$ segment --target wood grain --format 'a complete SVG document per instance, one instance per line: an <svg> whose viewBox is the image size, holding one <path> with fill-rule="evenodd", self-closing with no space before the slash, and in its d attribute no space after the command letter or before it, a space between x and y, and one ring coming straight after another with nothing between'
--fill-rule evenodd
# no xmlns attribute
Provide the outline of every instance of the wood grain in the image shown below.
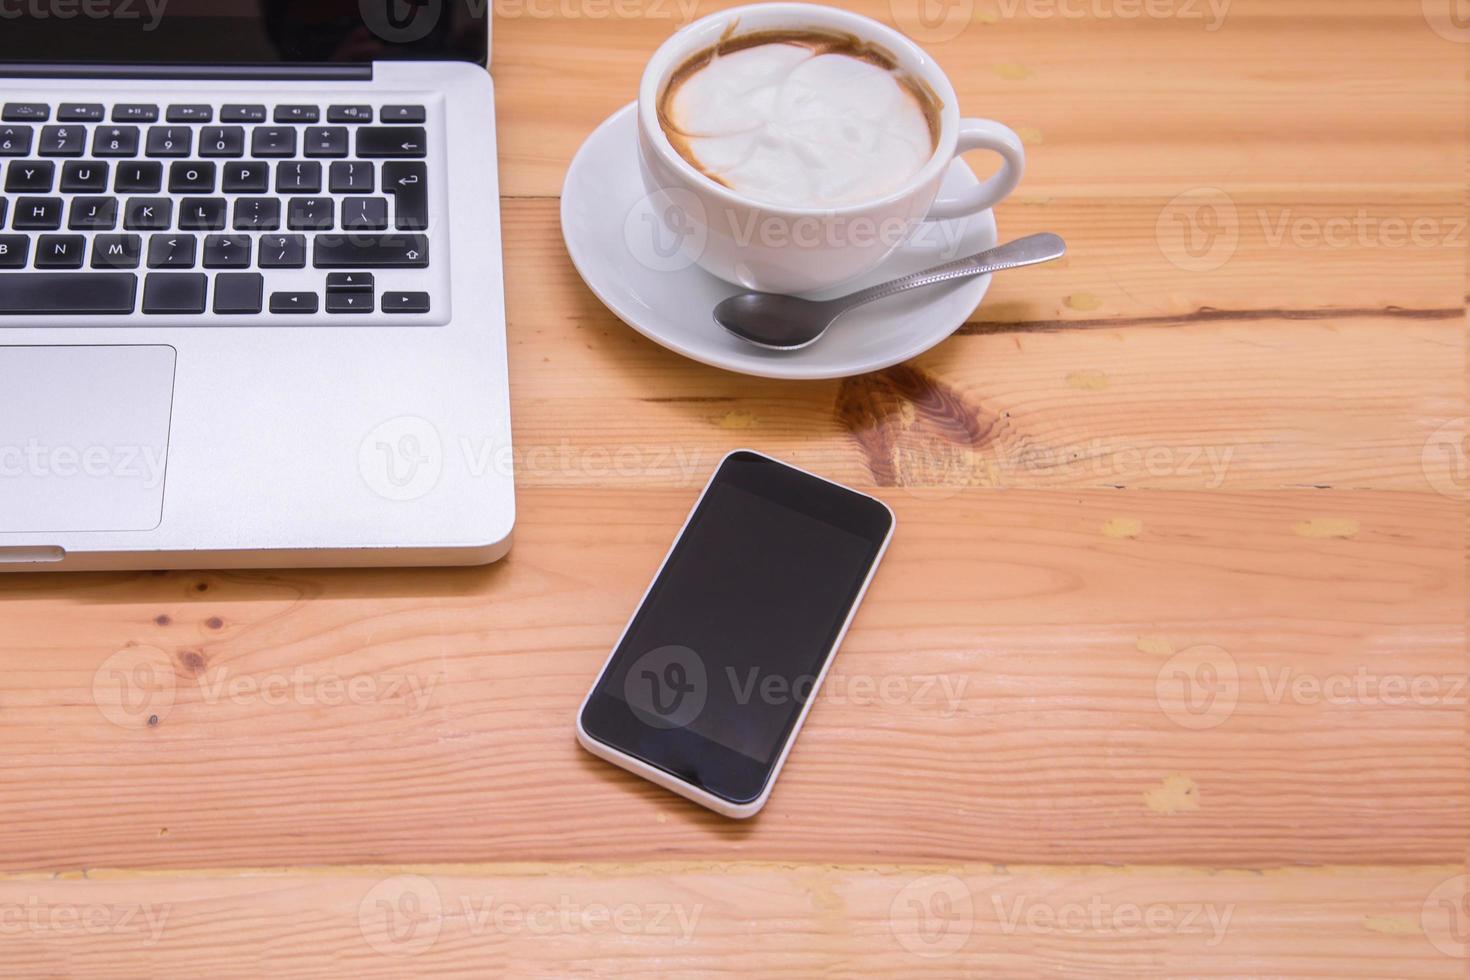
<svg viewBox="0 0 1470 980"><path fill-rule="evenodd" d="M1027 140L1028 170L1022 194L1173 195L1191 187L1367 190L1433 188L1457 202L1463 175L1463 49L1431 32L1419 3L1233 0L1217 30L1209 31L1210 17L1183 16L1188 8L1204 13L1208 4L1163 3L1158 7L1181 16L1063 16L1061 7L1114 14L1128 6L1103 1L1065 5L1044 0L976 0L934 9L963 14L954 37L924 43L955 84L963 112L1007 121ZM567 163L588 132L616 109L633 100L646 56L686 18L671 1L631 0L621 8L632 16L504 17L496 23L495 65L504 193L514 196L558 194ZM914 32L916 0L855 0L841 5ZM717 0L699 0L694 12L700 17L735 4Z"/></svg>
<svg viewBox="0 0 1470 980"><path fill-rule="evenodd" d="M1466 977L1470 770L1466 723L1466 177L1465 46L1431 30L1435 0L1234 0L1228 4L966 0L920 8L916 0L851 0L845 4L916 34L953 77L964 111L1013 124L1028 145L1025 183L996 213L1002 237L1056 230L1072 247L1064 263L1002 275L958 335L908 365L858 379L797 385L733 376L684 361L622 326L580 283L562 245L556 196L570 158L592 127L632 97L644 59L671 30L724 0L497 0L494 54L520 523L509 560L480 569L0 576L0 970L6 977L755 975ZM898 510L898 535L767 811L749 823L724 822L581 753L570 734L575 709L718 455L747 444L880 494Z"/></svg>
<svg viewBox="0 0 1470 980"><path fill-rule="evenodd" d="M573 713L697 491L539 490L524 493L516 551L492 568L405 574L393 571L7 579L15 602L0 657L18 667L0 679L8 752L0 790L0 866L15 869L493 860L577 860L723 857L815 861L1207 862L1210 867L1457 860L1463 853L1465 807L1463 552L1449 534L1460 504L1434 495L1359 493L890 493L900 531L768 812L749 824L713 817L582 753L570 735ZM1199 651L1237 675L1237 704L1197 730L1182 696L1159 689ZM111 707L122 684L139 684L138 663L156 667L153 697L122 719Z"/></svg>
<svg viewBox="0 0 1470 980"><path fill-rule="evenodd" d="M85 880L0 880L0 920L11 974L128 979L166 976L435 977L716 975L1042 976L1137 977L1141 975L1454 978L1463 975L1446 905L1463 896L1465 875L1459 867L1204 873L1194 869L1079 869L973 866L674 864L296 869L142 876L99 872Z"/></svg>
<svg viewBox="0 0 1470 980"><path fill-rule="evenodd" d="M1377 285L1344 288L1340 309L1290 305L1294 258L1280 257L1280 295L1271 295L1265 254L1238 274L1188 288L1216 288L1223 316L1202 312L1195 298L1172 303L1156 282L1127 282L1116 290L1169 305L1151 310L1128 298L1119 314L1072 325L1064 300L1096 289L1115 261L1134 271L1165 264L1152 243L1134 242L1120 259L1081 248L1065 268L1026 270L1000 277L972 325L908 367L865 378L794 386L691 364L626 328L581 285L559 239L554 202L516 201L507 206L508 224L534 245L510 251L511 280L548 283L547 293L510 294L517 478L522 485L597 485L613 479L638 485L691 485L725 450L749 441L856 482L1031 487L1229 488L1358 487L1460 493L1470 482L1470 459L1452 446L1464 423L1465 369L1456 257L1445 251L1423 281L1435 284L1409 306L1389 308ZM1017 234L1043 230L1038 224L1016 227ZM905 386L914 372L931 381ZM1322 282L1340 281L1318 266Z"/></svg>

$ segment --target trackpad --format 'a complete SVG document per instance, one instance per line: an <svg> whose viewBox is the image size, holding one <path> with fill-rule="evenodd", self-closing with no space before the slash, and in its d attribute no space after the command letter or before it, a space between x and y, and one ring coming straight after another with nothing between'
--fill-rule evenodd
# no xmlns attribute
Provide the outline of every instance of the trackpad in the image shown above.
<svg viewBox="0 0 1470 980"><path fill-rule="evenodd" d="M172 400L176 350L168 346L0 346L0 532L128 531L153 529L160 524Z"/></svg>

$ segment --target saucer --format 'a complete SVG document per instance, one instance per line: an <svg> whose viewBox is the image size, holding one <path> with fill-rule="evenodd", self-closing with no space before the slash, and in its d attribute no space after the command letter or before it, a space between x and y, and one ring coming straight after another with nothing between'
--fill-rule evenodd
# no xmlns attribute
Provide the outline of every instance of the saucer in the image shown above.
<svg viewBox="0 0 1470 980"><path fill-rule="evenodd" d="M671 237L651 208L639 173L635 105L630 103L605 120L582 144L567 173L561 197L561 226L570 258L590 290L620 319L653 341L694 360L734 372L777 379L829 379L861 374L903 362L939 344L967 320L987 291L990 275L918 289L881 300L846 313L816 344L791 352L768 351L735 338L713 321L712 310L718 302L741 290L692 264L659 239ZM919 233L870 274L815 298L839 295L993 247L998 241L993 214L989 210L966 218L923 223ZM979 183L963 160L955 160L945 178L942 192L950 195Z"/></svg>

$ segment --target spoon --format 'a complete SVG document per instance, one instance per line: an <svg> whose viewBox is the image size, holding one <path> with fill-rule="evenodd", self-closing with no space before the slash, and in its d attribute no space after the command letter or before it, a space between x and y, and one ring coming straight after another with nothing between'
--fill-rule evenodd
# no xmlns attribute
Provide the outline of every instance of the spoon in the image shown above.
<svg viewBox="0 0 1470 980"><path fill-rule="evenodd" d="M714 309L714 319L730 333L752 344L774 350L796 350L810 345L822 336L836 319L855 307L905 291L942 282L1046 262L1061 257L1066 245L1058 235L1040 232L985 251L840 297L823 301L809 300L782 294L751 291L736 294L720 302Z"/></svg>

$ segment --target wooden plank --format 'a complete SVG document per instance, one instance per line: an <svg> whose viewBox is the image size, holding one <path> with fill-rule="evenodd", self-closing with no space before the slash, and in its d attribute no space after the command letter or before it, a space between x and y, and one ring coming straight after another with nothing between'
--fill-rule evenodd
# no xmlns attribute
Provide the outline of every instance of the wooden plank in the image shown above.
<svg viewBox="0 0 1470 980"><path fill-rule="evenodd" d="M12 870L431 861L751 858L812 861L1199 862L1221 865L1460 860L1466 810L1462 502L1431 494L1011 492L885 493L898 511L898 536L767 813L749 825L721 820L585 755L572 740L572 715L696 493L694 489L524 491L516 549L506 562L486 569L4 577L6 628L0 636L0 715L6 724L7 764L0 773L0 867Z"/></svg>
<svg viewBox="0 0 1470 980"><path fill-rule="evenodd" d="M698 975L1048 976L1081 974L1091 977L1236 976L1462 978L1464 934L1455 934L1454 905L1463 899L1465 876L1461 867L1351 868L1210 873L1195 869L948 866L737 865L601 865L464 868L299 869L147 876L99 873L94 880L0 880L0 923L9 975L126 978L177 976L248 977L597 976Z"/></svg>
<svg viewBox="0 0 1470 980"><path fill-rule="evenodd" d="M509 294L516 476L521 486L692 485L730 448L752 442L847 481L916 486L1217 488L1358 487L1463 494L1470 482L1470 461L1461 444L1465 412L1465 340L1456 254L1433 249L1423 277L1373 278L1366 273L1378 259L1370 250L1280 255L1260 244L1216 273L1183 273L1178 291L1168 292L1156 244L1147 240L1156 210L1074 206L1060 226L1088 237L1064 267L1027 270L996 278L992 295L961 334L903 368L846 381L794 384L749 378L690 363L621 325L581 284L561 244L554 202L518 201L507 206L509 280L544 286ZM1079 311L1066 305L1080 295L1109 297L1107 310ZM1293 306L1293 291L1304 281L1312 293ZM1018 235L1047 227L1038 222L1015 228Z"/></svg>
<svg viewBox="0 0 1470 980"><path fill-rule="evenodd" d="M1007 121L1027 139L1030 166L1022 193L1173 194L1192 186L1275 187L1322 183L1372 189L1421 185L1453 190L1461 185L1463 51L1431 31L1417 3L1233 0L1214 31L1209 3L1164 3L1170 17L1114 16L1126 3L1060 4L1044 0L976 0L940 8L942 15L971 13L953 36L924 42L955 83L963 111ZM678 0L626 0L622 4L566 3L511 0L496 24L495 69L503 190L510 195L556 195L574 149L602 119L634 98L643 65L661 41L690 16ZM858 0L843 5L926 37L914 0ZM699 1L693 14L702 17L732 3ZM1059 15L1062 6L1085 16Z"/></svg>
<svg viewBox="0 0 1470 980"><path fill-rule="evenodd" d="M1387 193L1365 200L1361 189L1235 193L1226 200L1206 193L1174 201L1160 194L1124 199L1023 196L1013 205L1002 205L999 230L1006 239L1051 229L1069 242L1069 255L1055 263L997 276L973 323L1013 329L1016 322L1048 328L1118 325L1178 326L1299 314L1315 319L1355 319L1382 314L1397 329L1399 319L1438 321L1453 318L1464 305L1461 260L1470 240L1465 210L1457 190ZM506 259L511 328L534 327L586 316L595 303L565 253L556 201L510 200L505 202ZM1213 249L1197 229L1208 221L1222 230ZM1200 236L1186 250L1182 228ZM529 281L545 285L534 290L513 288Z"/></svg>

